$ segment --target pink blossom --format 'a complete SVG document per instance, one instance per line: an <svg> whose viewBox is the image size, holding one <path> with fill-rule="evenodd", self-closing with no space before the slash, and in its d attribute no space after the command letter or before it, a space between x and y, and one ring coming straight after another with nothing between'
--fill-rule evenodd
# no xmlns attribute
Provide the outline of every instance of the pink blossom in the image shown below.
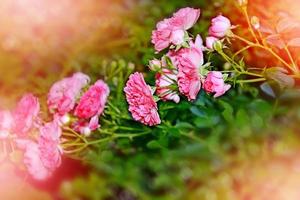
<svg viewBox="0 0 300 200"><path fill-rule="evenodd" d="M61 135L61 130L56 122L51 122L40 128L40 134L37 142L27 139L16 139L16 143L19 148L24 150L24 163L29 173L34 178L38 180L43 180L49 177L57 167L59 167L61 163L61 157L62 151L59 145L59 139Z"/></svg>
<svg viewBox="0 0 300 200"><path fill-rule="evenodd" d="M225 36L226 36L227 32L229 31L231 27L231 23L229 19L221 15L219 15L211 20L211 25L209 29L209 35L217 38L221 38Z"/></svg>
<svg viewBox="0 0 300 200"><path fill-rule="evenodd" d="M37 98L31 94L25 94L18 103L13 113L14 121L14 132L20 136L25 136L31 129L34 125L34 122L37 120L38 114L40 110L40 106L39 102Z"/></svg>
<svg viewBox="0 0 300 200"><path fill-rule="evenodd" d="M199 73L199 69L203 64L203 54L202 49L203 49L201 36L200 38L199 34L196 38L195 43L191 42L190 44L190 48L183 48L176 52L170 52L169 55L172 61L178 69L178 72L177 77L178 81L179 91L189 99L187 100L195 100L199 91L201 88L201 82Z"/></svg>
<svg viewBox="0 0 300 200"><path fill-rule="evenodd" d="M224 83L223 76L221 72L216 71L213 71L209 72L204 82L204 90L208 93L215 93L214 96L215 98L220 96L224 94L224 93L230 89L231 85L227 84Z"/></svg>
<svg viewBox="0 0 300 200"><path fill-rule="evenodd" d="M74 108L76 101L76 100L80 94L81 90L88 84L90 80L88 76L82 73L79 72L72 75L74 76L66 78L65 78L57 82L52 86L48 95L48 98L47 103L50 110L50 111L55 112L62 116L69 112Z"/></svg>
<svg viewBox="0 0 300 200"><path fill-rule="evenodd" d="M180 99L180 98L177 92L174 88L171 87L176 86L177 80L177 75L175 71L176 70L164 69L163 68L162 73L157 73L156 76L156 93L161 99L165 101L170 100L176 102L174 103L179 103Z"/></svg>
<svg viewBox="0 0 300 200"><path fill-rule="evenodd" d="M218 42L218 38L216 38L212 36L208 37L206 39L206 47L209 49L214 49L214 44L217 40Z"/></svg>
<svg viewBox="0 0 300 200"><path fill-rule="evenodd" d="M39 147L37 143L33 141L24 139L18 139L16 142L19 148L20 148L24 150L24 156L23 154L24 159L23 161L30 175L35 179L39 180L43 180L47 178L51 173L44 165L42 161L40 156L40 152Z"/></svg>
<svg viewBox="0 0 300 200"><path fill-rule="evenodd" d="M98 127L99 129L99 117L103 112L109 93L109 88L106 83L101 80L98 80L94 85L90 87L86 93L82 96L79 102L77 107L75 109L74 115L81 119L78 121L83 121L83 122L77 123L76 128L78 130L82 133L86 133L88 129L89 130L92 131L97 129ZM90 119L90 123L84 122L89 119Z"/></svg>
<svg viewBox="0 0 300 200"><path fill-rule="evenodd" d="M151 126L156 125L161 123L161 122L157 109L157 105L152 94L151 87L145 83L145 81L142 74L137 72L131 75L130 75L129 79L126 84L126 88L125 86L124 91L125 92L127 101L129 105L129 110L132 114L133 118L137 121L139 121L144 124Z"/></svg>
<svg viewBox="0 0 300 200"><path fill-rule="evenodd" d="M156 51L160 51L166 48L171 44L178 45L182 44L185 40L185 31L192 27L196 22L198 19L200 15L200 10L198 9L188 8L184 8L174 13L173 17L165 19L164 20L159 22L156 27L156 30L152 31L152 42L155 46Z"/></svg>
<svg viewBox="0 0 300 200"><path fill-rule="evenodd" d="M175 27L179 28L183 30L187 30L191 28L197 21L200 16L200 9L196 9L187 7L188 8L183 8L177 11L170 20L170 24Z"/></svg>
<svg viewBox="0 0 300 200"><path fill-rule="evenodd" d="M62 133L60 126L55 122L51 122L44 125L44 126L40 127L40 136L38 140L38 144L40 152L41 159L45 167L52 171L54 169L60 166L61 162L61 155L62 151L60 147L59 148L60 141L60 137Z"/></svg>
<svg viewBox="0 0 300 200"><path fill-rule="evenodd" d="M4 139L8 137L10 133L11 129L13 125L13 117L10 111L6 110L2 110L4 111L0 111L0 139Z"/></svg>
<svg viewBox="0 0 300 200"><path fill-rule="evenodd" d="M106 83L105 84L102 80L98 80L94 85L90 87L86 93L82 96L75 110L74 115L80 118L88 119L96 115L100 115L103 111L109 94L109 88Z"/></svg>

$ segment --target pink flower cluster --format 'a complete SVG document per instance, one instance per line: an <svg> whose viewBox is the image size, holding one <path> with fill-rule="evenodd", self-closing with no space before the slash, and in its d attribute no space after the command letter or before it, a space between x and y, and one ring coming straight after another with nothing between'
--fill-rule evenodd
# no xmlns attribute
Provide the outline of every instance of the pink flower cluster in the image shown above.
<svg viewBox="0 0 300 200"><path fill-rule="evenodd" d="M47 101L49 110L53 115L53 121L44 123L40 116L40 104L38 98L31 94L27 94L22 97L16 106L14 110L10 111L6 110L0 110L0 140L7 140L15 142L17 146L23 153L23 162L31 176L38 180L42 180L48 177L60 166L63 150L61 146L62 137L62 131L64 127L70 125L70 128L83 134L89 135L93 131L99 128L99 116L103 113L109 93L109 88L105 82L99 80L87 89L90 79L88 76L82 73L77 73L53 84L48 95Z"/></svg>
<svg viewBox="0 0 300 200"><path fill-rule="evenodd" d="M212 93L216 97L222 96L225 92L229 90L231 86L225 83L222 73L217 71L208 71L204 62L204 50L213 48L215 42L225 36L231 27L230 21L226 18L220 15L212 20L212 24L209 30L209 37L206 38L206 49L203 45L202 37L198 34L194 41L188 35L187 30L191 28L196 22L200 15L200 10L192 8L183 8L178 11L170 18L165 19L157 24L156 29L152 33L152 42L157 52L169 47L168 52L160 59L154 59L149 62L149 69L156 72L156 77L155 86L153 89L145 83L142 73L135 73L131 75L124 90L132 117L137 121L149 126L158 125L161 121L158 113L157 100L180 102L180 94L184 96L190 101L195 100L202 87L208 94Z"/></svg>
<svg viewBox="0 0 300 200"><path fill-rule="evenodd" d="M101 80L99 80L93 85L83 94L83 89L89 85L90 79L88 76L82 73L75 73L73 76L65 78L57 82L52 86L48 95L47 103L50 110L54 115L61 125L71 123L74 130L86 135L88 135L93 131L99 128L99 116L103 113L104 109L109 93L109 88L106 83Z"/></svg>
<svg viewBox="0 0 300 200"><path fill-rule="evenodd" d="M0 111L0 131L1 139L12 139L23 152L24 154L24 163L28 170L28 171L34 178L39 180L47 178L60 164L62 152L60 147L60 143L59 139L61 134L61 130L56 121L53 121L49 123L43 123L39 115L40 107L39 99L32 94L27 94L22 97L13 111Z"/></svg>

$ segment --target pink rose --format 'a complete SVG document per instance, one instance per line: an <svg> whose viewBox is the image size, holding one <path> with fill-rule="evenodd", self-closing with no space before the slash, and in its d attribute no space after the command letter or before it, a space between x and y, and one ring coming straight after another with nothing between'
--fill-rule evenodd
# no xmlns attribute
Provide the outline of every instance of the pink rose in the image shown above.
<svg viewBox="0 0 300 200"><path fill-rule="evenodd" d="M200 16L200 9L196 9L187 7L188 8L183 8L177 11L170 20L170 24L175 27L179 28L183 30L187 30L191 28L197 21Z"/></svg>
<svg viewBox="0 0 300 200"><path fill-rule="evenodd" d="M11 113L9 112L11 111L4 110L2 111L0 111L0 139L4 139L8 137L10 133L11 129L13 125L13 117Z"/></svg>
<svg viewBox="0 0 300 200"><path fill-rule="evenodd" d="M177 72L167 69L163 69L162 73L157 73L156 76L156 93L161 99L165 101L170 100L176 102L174 103L179 103L180 99L180 98L177 92L174 88L171 87L176 86L177 80Z"/></svg>
<svg viewBox="0 0 300 200"><path fill-rule="evenodd" d="M88 76L82 73L79 72L72 75L74 76L66 78L65 78L60 81L57 82L52 86L48 95L48 99L47 101L48 107L52 112L56 112L60 115L62 116L71 111L74 107L76 102L76 97L77 99L80 94L81 90L88 84L90 80Z"/></svg>
<svg viewBox="0 0 300 200"><path fill-rule="evenodd" d="M90 87L86 93L82 96L79 102L77 107L75 108L74 115L81 119L79 119L79 123L75 123L77 124L74 126L78 128L74 128L82 133L88 135L87 132L95 130L100 127L99 126L99 117L103 112L109 93L109 88L106 83L101 80L98 80L94 85ZM86 120L89 120L90 118L90 123L86 122Z"/></svg>
<svg viewBox="0 0 300 200"><path fill-rule="evenodd" d="M14 132L20 136L24 136L30 131L33 126L35 121L37 120L38 114L40 110L40 106L39 102L37 98L31 94L25 94L18 103L13 113L14 121Z"/></svg>
<svg viewBox="0 0 300 200"><path fill-rule="evenodd" d="M179 91L188 98L189 101L194 100L196 99L197 95L201 88L201 82L199 73L199 69L203 64L203 55L202 48L203 50L202 40L199 34L196 38L195 43L191 42L190 44L190 48L183 48L176 52L170 52L169 55L172 61L178 69L178 73L177 75Z"/></svg>
<svg viewBox="0 0 300 200"><path fill-rule="evenodd" d="M151 42L155 45L155 49L158 53L159 52L166 48L170 45L170 39L172 34L172 30L171 30L167 28L163 29L159 29L152 31L152 38Z"/></svg>
<svg viewBox="0 0 300 200"><path fill-rule="evenodd" d="M209 36L212 36L217 38L221 38L225 36L226 36L227 32L229 31L231 27L231 23L229 19L221 15L219 15L211 20L211 25L209 29Z"/></svg>
<svg viewBox="0 0 300 200"><path fill-rule="evenodd" d="M137 72L131 75L130 75L129 79L126 84L126 88L125 86L124 91L125 92L127 101L129 105L129 110L132 114L133 118L137 121L139 121L144 124L147 125L151 126L156 125L161 123L161 122L157 109L157 105L154 99L152 94L151 87L145 83L143 76L141 73Z"/></svg>
<svg viewBox="0 0 300 200"><path fill-rule="evenodd" d="M109 94L109 88L106 83L105 84L102 80L98 80L94 85L90 87L86 93L82 96L75 110L74 115L80 118L88 119L96 115L100 115L103 111Z"/></svg>
<svg viewBox="0 0 300 200"><path fill-rule="evenodd" d="M213 50L214 48L214 44L217 40L218 42L218 38L216 38L212 36L208 37L206 39L206 47L209 49Z"/></svg>
<svg viewBox="0 0 300 200"><path fill-rule="evenodd" d="M174 13L173 17L165 19L164 20L159 22L156 27L156 30L152 31L152 42L155 46L155 50L158 52L166 48L171 44L178 45L182 44L185 40L185 31L192 27L196 22L198 19L200 15L200 10L198 9L188 8L184 8L177 11L179 12Z"/></svg>
<svg viewBox="0 0 300 200"><path fill-rule="evenodd" d="M215 98L220 96L224 94L224 93L230 89L231 85L227 84L224 83L223 76L221 72L216 71L213 71L209 72L204 82L204 90L208 93L215 93L214 96Z"/></svg>
<svg viewBox="0 0 300 200"><path fill-rule="evenodd" d="M40 127L40 134L37 142L27 139L16 139L16 143L19 148L24 150L24 163L29 173L34 178L38 180L43 180L47 178L52 174L54 170L60 166L61 162L61 157L62 151L59 145L60 141L59 139L61 135L61 130L59 126L56 122L52 122Z"/></svg>

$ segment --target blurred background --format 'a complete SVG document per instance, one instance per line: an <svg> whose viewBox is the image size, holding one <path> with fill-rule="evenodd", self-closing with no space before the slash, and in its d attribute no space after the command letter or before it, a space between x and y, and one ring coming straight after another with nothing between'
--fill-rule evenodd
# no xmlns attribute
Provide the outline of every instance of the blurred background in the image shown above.
<svg viewBox="0 0 300 200"><path fill-rule="evenodd" d="M223 101L213 103L197 101L193 104L181 103L179 112L183 113L181 124L177 123L175 129L184 131L190 127L185 123L191 116L206 125L198 125L194 122L198 132L206 140L199 143L190 140L178 142L176 136L170 135L177 130L171 129L167 141L175 140L177 145L167 144L168 148L154 149L139 146L143 140L131 144L130 141L121 141L104 148L97 147L88 155L85 161L64 158L63 165L50 179L44 182L35 182L8 163L0 161L0 196L2 200L19 199L52 199L89 200L112 199L129 200L142 199L243 200L300 200L300 144L299 131L300 113L299 100L300 92L297 87L283 98L271 98L265 95L254 85L233 90ZM245 25L240 10L234 0L93 0L62 0L58 1L48 0L0 0L0 109L13 107L22 94L30 91L40 97L43 105L49 89L54 82L76 71L82 71L88 74L94 79L103 78L110 81L107 69L125 66L135 66L135 70L146 71L148 60L155 56L153 48L150 42L151 32L158 21L170 15L179 8L188 6L201 8L201 18L192 30L193 34L199 33L204 37L207 33L211 18L221 13L230 18L233 24ZM272 25L282 13L300 22L300 0L249 0L249 12ZM276 65L264 51L252 50L243 55L248 65L260 67ZM292 52L300 66L298 49L294 48ZM207 112L211 118L202 118L202 112ZM241 44L235 42L232 49L239 49ZM300 35L300 30L295 30L292 35ZM214 122L215 117L222 117L221 121ZM206 110L201 109L205 103ZM240 28L240 34L245 34ZM202 99L208 99L201 94ZM219 106L217 112L215 105Z"/></svg>

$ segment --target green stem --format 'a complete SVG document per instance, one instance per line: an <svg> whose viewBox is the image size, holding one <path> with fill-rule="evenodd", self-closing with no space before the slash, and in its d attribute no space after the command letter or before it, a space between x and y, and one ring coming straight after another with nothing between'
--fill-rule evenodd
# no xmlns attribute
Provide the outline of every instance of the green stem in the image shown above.
<svg viewBox="0 0 300 200"><path fill-rule="evenodd" d="M241 71L240 75L245 74L243 75L247 75L259 77L265 77L263 75L259 74L246 71L242 72Z"/></svg>
<svg viewBox="0 0 300 200"><path fill-rule="evenodd" d="M86 138L72 129L68 127L63 127L64 130L69 131L69 132L74 134L76 136L81 139L86 143L87 143L87 142Z"/></svg>
<svg viewBox="0 0 300 200"><path fill-rule="evenodd" d="M243 84L244 83L248 83L261 82L267 80L264 78L258 78L254 79L242 80L237 80L236 83Z"/></svg>

